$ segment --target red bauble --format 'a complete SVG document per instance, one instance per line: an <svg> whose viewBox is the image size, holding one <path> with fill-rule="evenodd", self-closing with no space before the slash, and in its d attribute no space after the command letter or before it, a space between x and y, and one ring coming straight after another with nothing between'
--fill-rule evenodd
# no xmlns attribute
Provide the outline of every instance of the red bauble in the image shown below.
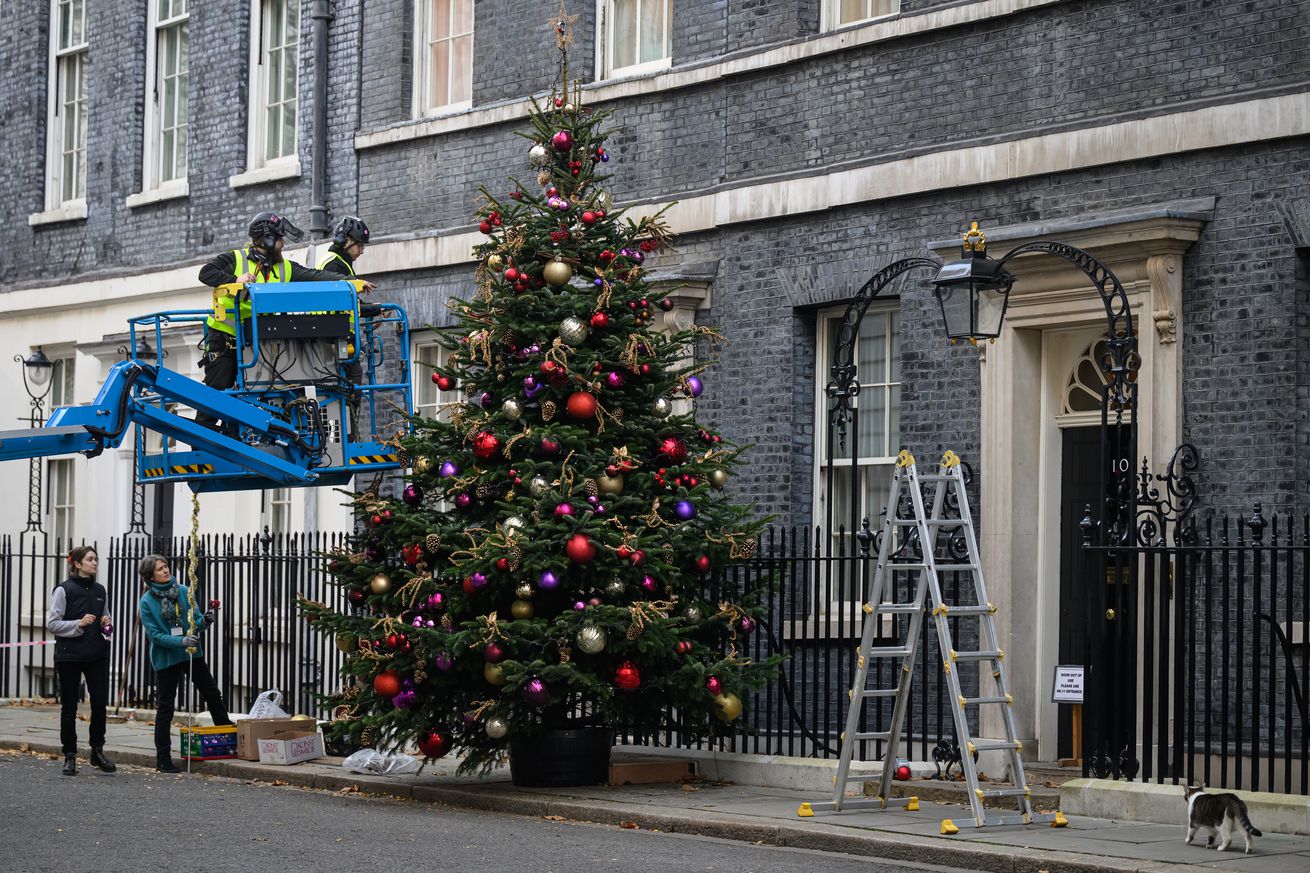
<svg viewBox="0 0 1310 873"><path fill-rule="evenodd" d="M402 688L400 679L394 671L387 670L378 674L374 677L373 684L374 691L380 696L389 698L399 694Z"/></svg>
<svg viewBox="0 0 1310 873"><path fill-rule="evenodd" d="M595 396L587 392L579 391L574 393L568 398L566 406L568 415L573 418L580 419L588 419L595 415L597 404Z"/></svg>
<svg viewBox="0 0 1310 873"><path fill-rule="evenodd" d="M687 654L691 652L693 645L689 640L680 640L676 645L676 651L680 654Z"/></svg>
<svg viewBox="0 0 1310 873"><path fill-rule="evenodd" d="M685 442L674 437L665 437L659 442L658 453L672 464L681 464L686 460L687 454L687 450Z"/></svg>
<svg viewBox="0 0 1310 873"><path fill-rule="evenodd" d="M479 229L482 234L490 234L492 231L492 225L490 221L486 220L482 220L479 224Z"/></svg>
<svg viewBox="0 0 1310 873"><path fill-rule="evenodd" d="M373 514L370 519L370 523L373 527L377 527L382 525L384 521L383 517L379 514Z"/></svg>
<svg viewBox="0 0 1310 873"><path fill-rule="evenodd" d="M423 547L419 544L412 544L402 548L401 553L404 563L409 566L416 565L423 555Z"/></svg>
<svg viewBox="0 0 1310 873"><path fill-rule="evenodd" d="M507 559L502 557L498 559L495 564L497 570L503 572L509 570L509 563Z"/></svg>
<svg viewBox="0 0 1310 873"><path fill-rule="evenodd" d="M589 563L596 557L596 547L589 539L586 534L576 533L569 537L566 542L565 551L569 558L576 563L583 564Z"/></svg>
<svg viewBox="0 0 1310 873"><path fill-rule="evenodd" d="M482 460L487 460L495 456L500 449L501 443L500 439L493 434L483 431L476 434L473 440L473 451L475 456Z"/></svg>
<svg viewBox="0 0 1310 873"><path fill-rule="evenodd" d="M591 211L584 211L581 216L581 221L586 225L592 225L596 219L595 213Z"/></svg>
<svg viewBox="0 0 1310 873"><path fill-rule="evenodd" d="M426 758L439 758L445 755L450 749L450 741L447 735L433 730L418 740L418 748Z"/></svg>
<svg viewBox="0 0 1310 873"><path fill-rule="evenodd" d="M912 774L911 768L906 764L900 764L894 772L894 775L897 780L903 781L907 781L911 778Z"/></svg>
<svg viewBox="0 0 1310 873"><path fill-rule="evenodd" d="M638 667L632 661L625 661L617 668L614 678L614 683L621 691L635 691L640 685L641 679Z"/></svg>
<svg viewBox="0 0 1310 873"><path fill-rule="evenodd" d="M615 550L618 557L625 559L630 557L633 552L631 548L626 545L621 545ZM608 474L612 476L616 474Z"/></svg>
<svg viewBox="0 0 1310 873"><path fill-rule="evenodd" d="M462 588L465 594L471 596L475 595L478 589L473 585L471 577L466 577L462 583Z"/></svg>
<svg viewBox="0 0 1310 873"><path fill-rule="evenodd" d="M636 550L631 553L630 557L631 563L635 566L642 564L644 561L645 555L642 550Z"/></svg>
<svg viewBox="0 0 1310 873"><path fill-rule="evenodd" d="M513 267L509 267L504 272L504 276L507 281L513 282L518 281L521 275L517 269Z"/></svg>
<svg viewBox="0 0 1310 873"><path fill-rule="evenodd" d="M654 371L653 365L646 363L639 364L639 373L643 376L650 376Z"/></svg>
<svg viewBox="0 0 1310 873"><path fill-rule="evenodd" d="M590 323L593 328L598 329L603 329L607 327L609 323L609 318L607 314L603 312L596 312L591 316Z"/></svg>
<svg viewBox="0 0 1310 873"><path fill-rule="evenodd" d="M602 263L608 263L615 258L615 254L607 249L601 252L598 257Z"/></svg>
<svg viewBox="0 0 1310 873"><path fill-rule="evenodd" d="M711 571L711 562L709 557L705 555L700 555L695 560L695 567L698 572L703 574Z"/></svg>
<svg viewBox="0 0 1310 873"><path fill-rule="evenodd" d="M452 378L442 375L436 377L434 381L440 391L447 391L452 390L455 386L455 382Z"/></svg>
<svg viewBox="0 0 1310 873"><path fill-rule="evenodd" d="M560 450L560 445L557 441L547 438L543 438L540 442L540 449L542 453L550 455L557 454Z"/></svg>
<svg viewBox="0 0 1310 873"><path fill-rule="evenodd" d="M504 659L505 653L501 646L494 642L490 642L484 648L484 657L487 662L493 663L497 663Z"/></svg>
<svg viewBox="0 0 1310 873"><path fill-rule="evenodd" d="M549 376L559 371L559 366L555 361L547 359L543 361L539 366L539 371L543 374Z"/></svg>
<svg viewBox="0 0 1310 873"><path fill-rule="evenodd" d="M351 589L348 593L348 599L353 603L358 604L364 602L366 595L364 591L357 589Z"/></svg>

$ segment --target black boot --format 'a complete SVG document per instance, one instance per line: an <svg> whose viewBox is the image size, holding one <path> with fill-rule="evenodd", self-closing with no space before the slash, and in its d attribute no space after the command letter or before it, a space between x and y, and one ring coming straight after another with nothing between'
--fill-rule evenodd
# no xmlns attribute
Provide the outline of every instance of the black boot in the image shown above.
<svg viewBox="0 0 1310 873"><path fill-rule="evenodd" d="M103 746L92 747L91 754L89 758L89 762L92 766L96 767L105 772L111 773L116 771L116 765L104 755Z"/></svg>
<svg viewBox="0 0 1310 873"><path fill-rule="evenodd" d="M76 753L71 753L64 756L64 765L62 771L62 775L72 776L76 775L77 771L76 757Z"/></svg>
<svg viewBox="0 0 1310 873"><path fill-rule="evenodd" d="M157 751L157 770L166 773L177 773L181 772L171 758L171 752L167 751Z"/></svg>

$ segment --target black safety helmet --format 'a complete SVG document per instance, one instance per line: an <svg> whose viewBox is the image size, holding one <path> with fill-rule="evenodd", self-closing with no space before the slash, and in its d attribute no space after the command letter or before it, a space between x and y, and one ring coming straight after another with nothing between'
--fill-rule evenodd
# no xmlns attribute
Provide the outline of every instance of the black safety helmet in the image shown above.
<svg viewBox="0 0 1310 873"><path fill-rule="evenodd" d="M369 231L367 226L360 218L353 216L346 216L339 220L334 229L333 243L344 246L349 239L362 245L367 245L369 241Z"/></svg>
<svg viewBox="0 0 1310 873"><path fill-rule="evenodd" d="M278 214L270 212L261 212L254 217L249 226L249 230L251 241L271 250L274 246L277 238L286 238L294 242L300 241L303 237L303 232L287 218Z"/></svg>

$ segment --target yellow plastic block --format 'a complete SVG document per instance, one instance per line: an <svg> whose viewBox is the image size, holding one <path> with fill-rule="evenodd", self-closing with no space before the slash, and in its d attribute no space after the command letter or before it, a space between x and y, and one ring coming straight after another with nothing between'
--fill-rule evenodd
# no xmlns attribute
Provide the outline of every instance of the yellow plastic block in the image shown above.
<svg viewBox="0 0 1310 873"><path fill-rule="evenodd" d="M908 811L920 811L920 806L918 796L913 796L909 798L905 808Z"/></svg>
<svg viewBox="0 0 1310 873"><path fill-rule="evenodd" d="M1068 821L1062 812L1057 811L1051 823L1051 828L1058 828L1067 827Z"/></svg>
<svg viewBox="0 0 1310 873"><path fill-rule="evenodd" d="M800 817L813 817L814 814L810 803L804 802L798 807L796 814Z"/></svg>
<svg viewBox="0 0 1310 873"><path fill-rule="evenodd" d="M941 835L953 835L958 834L959 828L949 819L944 819L941 823L940 831Z"/></svg>

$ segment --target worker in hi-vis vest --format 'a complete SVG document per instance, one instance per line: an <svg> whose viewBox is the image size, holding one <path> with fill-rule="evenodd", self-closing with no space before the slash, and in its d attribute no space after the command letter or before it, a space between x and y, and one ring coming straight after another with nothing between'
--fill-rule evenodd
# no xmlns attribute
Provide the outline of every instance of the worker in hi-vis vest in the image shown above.
<svg viewBox="0 0 1310 873"><path fill-rule="evenodd" d="M332 243L318 263L318 269L336 273L347 279L358 279L353 265L362 255L369 241L369 229L363 220L355 216L346 216L339 220L334 227ZM359 392L353 389L363 383L364 377L361 361L357 358L346 365L345 374L351 389L349 404L352 415L352 432L357 430L358 416L361 400ZM366 316L377 314L378 306L366 306L361 303L361 310ZM373 286L369 283L364 290L372 290ZM354 324L352 312L352 329Z"/></svg>
<svg viewBox="0 0 1310 873"><path fill-rule="evenodd" d="M250 244L245 248L223 252L204 265L199 272L200 281L210 287L233 284L315 281L339 281L339 274L309 268L283 258L285 238L297 243L304 233L288 219L272 212L260 212L249 224ZM207 319L204 342L205 353L200 363L205 372L203 384L224 391L235 384L237 368L235 341L235 319L231 310L237 310L236 316L245 322L251 316L248 299L235 299L228 294L215 301L215 309L227 310L225 318L219 319L212 315ZM196 422L215 429L218 420L197 410Z"/></svg>

